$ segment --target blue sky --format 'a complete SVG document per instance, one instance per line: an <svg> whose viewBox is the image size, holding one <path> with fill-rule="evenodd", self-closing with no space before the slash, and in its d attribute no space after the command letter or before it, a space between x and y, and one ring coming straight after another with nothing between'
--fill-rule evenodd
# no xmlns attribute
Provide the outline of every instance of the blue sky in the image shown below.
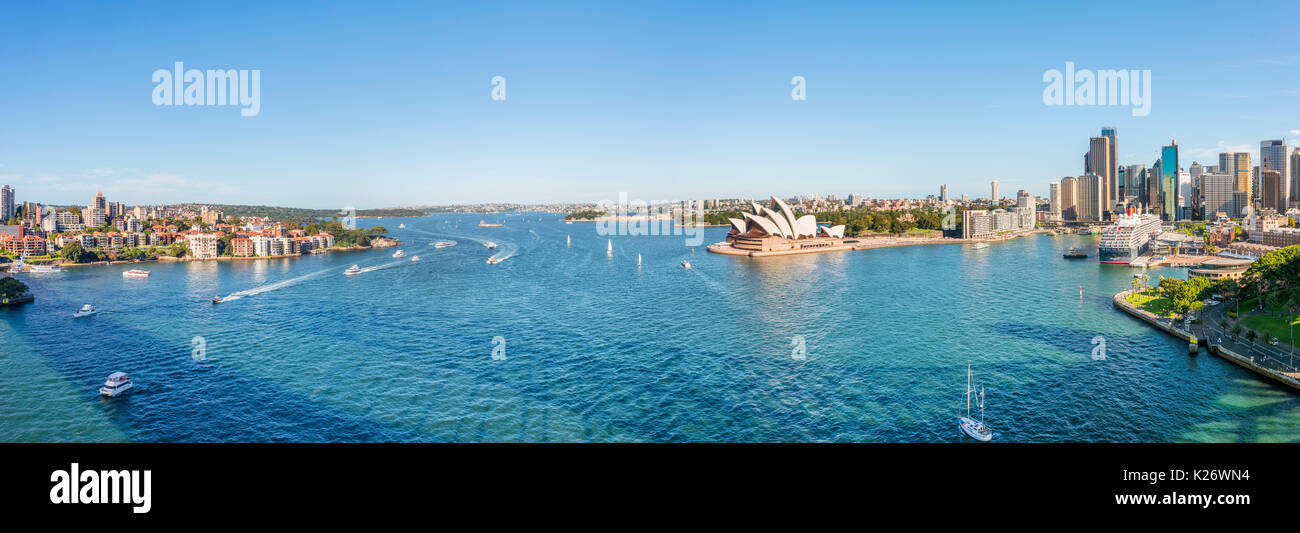
<svg viewBox="0 0 1300 533"><path fill-rule="evenodd" d="M914 7L827 3L440 3L210 2L43 4L5 2L0 14L0 182L16 187L19 201L86 204L97 189L125 204L187 202L247 203L328 208L490 202L552 202L612 200L621 191L646 200L860 193L876 197L925 196L947 182L953 195L987 196L989 180L998 179L1005 195L1022 188L1046 196L1048 182L1080 173L1087 142L1104 124L1118 127L1120 163L1150 165L1171 138L1184 147L1184 162L1216 163L1220 150L1257 150L1259 140L1300 135L1300 50L1294 25L1300 6L1274 3L1266 25L1255 10L1236 22L1222 5L1158 2L985 4L965 2ZM196 69L261 69L261 113L245 118L233 107L153 106L151 74L177 61ZM1042 101L1044 70L1063 69L1067 60L1087 69L1151 69L1153 77L1151 114L1135 118L1127 107L1048 107ZM790 79L798 74L807 80L807 101L792 101ZM490 79L505 76L507 100L492 101Z"/></svg>

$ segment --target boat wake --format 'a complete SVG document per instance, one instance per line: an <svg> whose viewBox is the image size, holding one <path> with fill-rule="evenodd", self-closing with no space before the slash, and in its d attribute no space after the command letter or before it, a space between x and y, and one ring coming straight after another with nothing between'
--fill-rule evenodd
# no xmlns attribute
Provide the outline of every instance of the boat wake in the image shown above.
<svg viewBox="0 0 1300 533"><path fill-rule="evenodd" d="M245 297L258 295L273 291L294 285L337 269L331 268L273 283L261 285L253 288L235 292L221 299L222 303L237 300Z"/></svg>
<svg viewBox="0 0 1300 533"><path fill-rule="evenodd" d="M450 237L454 239L460 239L477 242L479 244L488 247L490 242L496 244L496 253L489 258L494 263L498 263L512 257L518 253L519 249L518 245L510 242L500 241L495 241L485 238L470 235L455 233L436 233L412 228L408 228L408 231L413 231L435 237Z"/></svg>

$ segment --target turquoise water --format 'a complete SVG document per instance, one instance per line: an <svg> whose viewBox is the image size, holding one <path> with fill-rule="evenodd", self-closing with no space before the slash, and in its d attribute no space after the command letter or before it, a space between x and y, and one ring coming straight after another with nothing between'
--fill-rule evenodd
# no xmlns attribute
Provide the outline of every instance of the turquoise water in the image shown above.
<svg viewBox="0 0 1300 533"><path fill-rule="evenodd" d="M148 264L149 280L124 279L125 266L82 268L58 275L22 275L38 297L36 304L0 312L0 441L956 441L968 361L987 394L986 419L1000 441L1300 441L1300 398L1209 354L1189 358L1185 345L1111 308L1110 295L1128 286L1131 269L1060 258L1066 246L1096 248L1093 237L1028 237L983 248L947 245L755 259L715 255L687 247L680 236L615 236L612 260L593 224L565 224L552 214L487 217L507 223L505 228L476 228L480 216L456 215L376 220L404 242L408 259L392 260L390 250L357 251L282 260ZM109 372L130 372L137 390L117 399L100 399L97 389ZM104 309L97 317L73 320L70 314L84 302ZM1106 339L1106 359L1093 359L1096 336ZM353 262L369 270L356 278L341 275ZM704 243L721 240L726 228L708 228ZM492 358L497 336L504 338L504 359ZM441 251L429 245L440 238L459 242ZM803 336L804 358L795 357L795 336ZM202 337L203 358L195 359L195 337ZM496 266L484 263L492 255L509 258ZM207 303L214 294L228 298L218 306ZM480 244L489 238L501 245L493 251Z"/></svg>

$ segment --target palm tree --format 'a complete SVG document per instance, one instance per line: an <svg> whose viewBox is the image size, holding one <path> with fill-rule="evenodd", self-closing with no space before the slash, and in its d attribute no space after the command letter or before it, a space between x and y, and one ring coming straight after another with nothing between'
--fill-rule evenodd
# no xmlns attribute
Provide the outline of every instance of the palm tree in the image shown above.
<svg viewBox="0 0 1300 533"><path fill-rule="evenodd" d="M1251 351L1253 352L1255 348L1255 342L1258 337L1258 333L1254 330L1249 330L1246 334L1246 338L1251 344Z"/></svg>
<svg viewBox="0 0 1300 533"><path fill-rule="evenodd" d="M1243 329L1239 322L1233 325L1232 333L1234 341L1236 341Z"/></svg>

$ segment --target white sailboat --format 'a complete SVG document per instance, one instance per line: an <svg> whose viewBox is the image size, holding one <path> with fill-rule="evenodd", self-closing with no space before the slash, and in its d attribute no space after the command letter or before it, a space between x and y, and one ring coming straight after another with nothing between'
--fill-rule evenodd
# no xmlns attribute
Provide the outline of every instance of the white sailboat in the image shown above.
<svg viewBox="0 0 1300 533"><path fill-rule="evenodd" d="M607 257L611 257L612 259L612 240L607 239Z"/></svg>
<svg viewBox="0 0 1300 533"><path fill-rule="evenodd" d="M637 266L640 267L642 263L641 253L640 255L638 252L637 257Z"/></svg>
<svg viewBox="0 0 1300 533"><path fill-rule="evenodd" d="M571 245L571 235L566 235L566 247L570 247Z"/></svg>
<svg viewBox="0 0 1300 533"><path fill-rule="evenodd" d="M970 365L968 361L968 380L966 392L966 401L967 411L966 416L959 416L959 426L963 432L975 439L983 442L987 442L991 440L993 435L990 429L983 424L984 398L983 388L975 395L981 414L980 420L976 421L970 417L971 402L973 391L971 384L971 374Z"/></svg>

